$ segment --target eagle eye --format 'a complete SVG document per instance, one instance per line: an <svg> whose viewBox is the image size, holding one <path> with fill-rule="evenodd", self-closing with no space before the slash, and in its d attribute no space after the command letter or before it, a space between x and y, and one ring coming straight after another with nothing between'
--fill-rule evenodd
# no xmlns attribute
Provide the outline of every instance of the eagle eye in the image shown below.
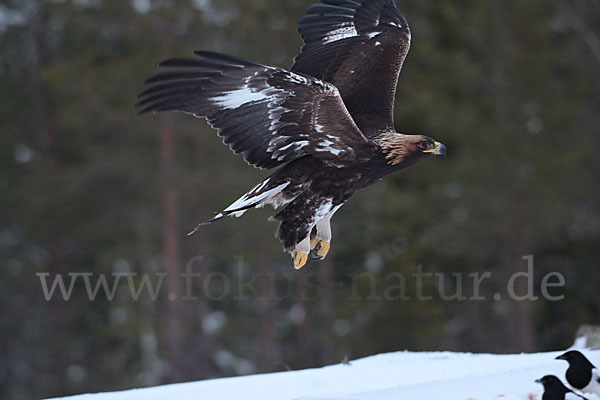
<svg viewBox="0 0 600 400"><path fill-rule="evenodd" d="M420 149L424 151L426 150L430 150L434 148L433 143L427 142L420 142L418 146L419 148Z"/></svg>

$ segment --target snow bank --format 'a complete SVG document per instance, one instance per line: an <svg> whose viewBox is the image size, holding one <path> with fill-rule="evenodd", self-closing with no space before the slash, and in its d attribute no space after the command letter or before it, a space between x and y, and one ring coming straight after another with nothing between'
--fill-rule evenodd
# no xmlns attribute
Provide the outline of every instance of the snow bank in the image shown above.
<svg viewBox="0 0 600 400"><path fill-rule="evenodd" d="M69 397L69 400L160 400L168 399L187 400L237 399L252 400L361 400L396 399L427 400L442 398L446 400L493 400L531 400L531 394L541 398L542 387L533 381L545 375L554 374L564 380L567 363L553 359L563 352L513 355L500 355L453 353L421 353L400 352L374 356L354 361L348 365L342 364L315 369L211 380L111 393L91 394ZM583 351L595 365L600 365L600 351Z"/></svg>

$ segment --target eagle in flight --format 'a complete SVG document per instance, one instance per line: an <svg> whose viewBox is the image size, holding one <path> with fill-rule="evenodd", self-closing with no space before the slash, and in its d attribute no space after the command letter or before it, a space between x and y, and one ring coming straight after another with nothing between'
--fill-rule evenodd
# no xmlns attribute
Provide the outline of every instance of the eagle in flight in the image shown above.
<svg viewBox="0 0 600 400"><path fill-rule="evenodd" d="M411 35L408 23L393 0L321 0L320 4L312 5L298 24L304 44L292 67L288 70L209 51L195 51L196 58L177 58L164 61L159 65L169 69L146 80L147 89L139 95L140 115L149 112L178 111L207 119L234 153L241 153L248 164L261 169L276 169L273 173L209 221L194 230L227 216L241 217L248 209L270 205L275 208L285 207L271 219L279 222L276 235L291 254L293 267L301 269L309 259L323 259L329 251L332 237L330 221L335 212L357 191L433 155L446 155L446 147L428 136L403 134L395 131L393 116L394 100L399 74L410 46Z"/></svg>

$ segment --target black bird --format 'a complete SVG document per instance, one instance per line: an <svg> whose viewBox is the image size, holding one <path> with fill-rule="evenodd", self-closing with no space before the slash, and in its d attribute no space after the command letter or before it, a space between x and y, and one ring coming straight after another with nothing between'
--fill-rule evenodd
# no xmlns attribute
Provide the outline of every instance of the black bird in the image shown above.
<svg viewBox="0 0 600 400"><path fill-rule="evenodd" d="M285 208L271 219L279 222L277 236L291 255L294 268L305 266L311 249L319 260L327 255L332 237L330 223L333 214L359 190L431 156L447 154L444 145L427 136L396 133L393 116L394 101L399 74L410 46L411 33L407 22L393 0L322 0L321 4L313 5L298 24L304 45L291 70L279 68L213 52L196 51L196 58L170 59L159 64L171 69L147 79L148 88L140 96L140 113L178 111L207 119L234 153L242 154L247 163L261 169L279 168L207 223L213 222L227 216L239 217L248 210L268 205Z"/></svg>
<svg viewBox="0 0 600 400"><path fill-rule="evenodd" d="M556 376L548 375L536 381L544 386L544 392L541 400L568 400L577 398L577 397L582 399L587 400L586 398L575 393L571 390L566 387Z"/></svg>
<svg viewBox="0 0 600 400"><path fill-rule="evenodd" d="M569 367L566 372L566 379L570 386L585 393L600 395L600 372L581 352L573 350L574 351L569 351L562 355L557 357L556 359L568 361Z"/></svg>

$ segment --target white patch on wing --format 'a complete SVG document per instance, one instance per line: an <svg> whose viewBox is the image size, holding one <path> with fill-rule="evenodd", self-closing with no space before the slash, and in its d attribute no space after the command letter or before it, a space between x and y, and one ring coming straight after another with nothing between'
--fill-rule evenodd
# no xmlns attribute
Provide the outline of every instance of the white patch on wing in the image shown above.
<svg viewBox="0 0 600 400"><path fill-rule="evenodd" d="M327 36L323 39L323 43L325 44L351 37L358 36L358 33L355 28L354 25L348 26L341 25L341 27L335 30L330 31Z"/></svg>
<svg viewBox="0 0 600 400"><path fill-rule="evenodd" d="M324 139L318 143L318 147L315 148L315 151L320 152L328 152L336 156L339 156L342 152L342 150L332 147L335 143L334 142L330 140Z"/></svg>
<svg viewBox="0 0 600 400"><path fill-rule="evenodd" d="M262 185L264 182L255 187L249 192L236 201L224 210L225 213L236 211L230 214L231 216L238 217L242 216L246 210L234 211L243 208L252 206L257 207L262 207L266 204L270 204L272 199L280 194L291 182L287 182L262 193L254 195L254 194L260 191L256 189ZM262 188L263 188L267 185L265 184Z"/></svg>
<svg viewBox="0 0 600 400"><path fill-rule="evenodd" d="M280 146L287 141L290 137L285 136L277 137L272 138L266 151L272 153L271 158L281 161L287 156L286 152L289 153L289 151L298 151L302 149L310 144L309 140L301 140L293 141L283 146ZM307 138L307 135L300 135L299 138Z"/></svg>
<svg viewBox="0 0 600 400"><path fill-rule="evenodd" d="M269 130L273 136L270 140L266 152L271 153L271 158L280 161L284 160L287 155L290 151L298 151L309 145L309 140L297 140L304 138L308 139L308 135L299 135L299 137L295 137L296 141L288 143L290 136L280 136L278 131L280 127L289 124L281 122L281 118L284 114L294 111L281 105L290 97L296 94L292 91L287 91L271 88L268 89L269 97L269 102L268 106L269 110L268 115L270 122ZM295 73L290 73L285 79L289 82L301 85L317 85L326 90L333 91L334 86L322 81L315 79L311 79Z"/></svg>
<svg viewBox="0 0 600 400"><path fill-rule="evenodd" d="M280 152L283 151L284 151L289 149L297 143L293 142L291 143L286 145L278 149Z"/></svg>
<svg viewBox="0 0 600 400"><path fill-rule="evenodd" d="M295 73L290 73L288 81L295 83L303 84L307 85L311 82L308 79L303 76L300 75ZM315 80L318 84L319 81L315 79L314 82Z"/></svg>
<svg viewBox="0 0 600 400"><path fill-rule="evenodd" d="M270 179L271 178L267 178L252 189L249 193L250 194L257 193L259 192L269 183Z"/></svg>
<svg viewBox="0 0 600 400"><path fill-rule="evenodd" d="M282 115L288 112L292 111L292 110L279 106L287 99L282 96L278 96L279 98L277 102L273 102L268 104L269 111L268 113L268 117L270 121L269 132L275 132L280 128L282 124L280 120Z"/></svg>
<svg viewBox="0 0 600 400"><path fill-rule="evenodd" d="M398 23L394 21L389 22L388 24L399 28L403 28L403 25Z"/></svg>
<svg viewBox="0 0 600 400"><path fill-rule="evenodd" d="M375 44L375 46L381 46L381 42L377 41Z"/></svg>
<svg viewBox="0 0 600 400"><path fill-rule="evenodd" d="M319 152L328 152L336 156L339 156L342 152L342 150L331 148L317 148L316 151Z"/></svg>
<svg viewBox="0 0 600 400"><path fill-rule="evenodd" d="M270 98L263 93L259 91L254 91L246 84L240 88L232 91L226 92L219 96L210 99L218 105L225 108L234 109L251 102L261 101Z"/></svg>
<svg viewBox="0 0 600 400"><path fill-rule="evenodd" d="M369 38L373 38L381 34L381 32L370 32L372 33L368 33L367 35Z"/></svg>

